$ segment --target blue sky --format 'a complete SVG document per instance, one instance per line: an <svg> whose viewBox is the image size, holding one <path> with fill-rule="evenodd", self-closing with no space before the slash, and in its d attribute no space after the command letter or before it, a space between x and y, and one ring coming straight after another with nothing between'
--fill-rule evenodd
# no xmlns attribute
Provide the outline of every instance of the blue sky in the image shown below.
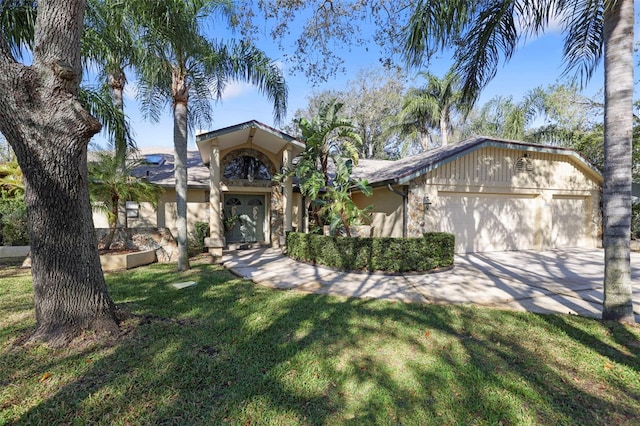
<svg viewBox="0 0 640 426"><path fill-rule="evenodd" d="M483 90L478 106L497 95L512 96L517 101L529 90L539 86L545 86L558 82L563 73L562 52L562 35L555 29L544 35L528 42L521 47L507 64L501 64L494 80ZM306 106L308 97L315 91L345 88L348 81L353 79L361 68L379 68L379 50L373 46L366 52L355 53L344 52L343 56L347 72L325 83L314 86L302 75L293 75L282 60L283 53L269 37L263 37L258 43L258 47L264 50L272 58L282 64L289 90L288 113L285 124L291 120L295 111ZM229 86L222 100L214 105L214 121L207 130L212 130L254 119L273 126L272 106L258 91L244 83L236 83ZM148 122L142 118L135 100L135 84L130 84L125 96L125 107L133 127L136 141L139 147L173 147L173 126L170 108L168 106L159 123ZM583 92L589 96L595 95L603 86L603 74L601 65ZM428 70L438 75L443 75L449 69L450 61L446 58L432 62ZM189 149L195 149L194 137L190 134ZM94 140L100 144L105 144L104 138L97 135ZM636 28L636 38L639 32ZM413 85L420 85L419 81Z"/></svg>

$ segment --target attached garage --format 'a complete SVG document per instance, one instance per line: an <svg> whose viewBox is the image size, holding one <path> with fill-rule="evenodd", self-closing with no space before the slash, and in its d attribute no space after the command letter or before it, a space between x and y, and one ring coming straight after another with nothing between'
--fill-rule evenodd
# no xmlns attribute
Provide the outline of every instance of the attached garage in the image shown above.
<svg viewBox="0 0 640 426"><path fill-rule="evenodd" d="M373 205L374 236L419 237L425 232L438 231L453 233L456 239L456 252L461 253L518 250L542 250L577 247L592 248L601 246L601 215L599 209L603 176L576 152L566 148L479 137L446 146L384 165L376 162L369 165L366 160L361 160L357 177L366 178L376 188L373 199L354 198L361 207ZM386 210L376 208L376 195L385 192L396 199L402 212L394 214L393 218L403 217L402 233L387 225L391 217Z"/></svg>

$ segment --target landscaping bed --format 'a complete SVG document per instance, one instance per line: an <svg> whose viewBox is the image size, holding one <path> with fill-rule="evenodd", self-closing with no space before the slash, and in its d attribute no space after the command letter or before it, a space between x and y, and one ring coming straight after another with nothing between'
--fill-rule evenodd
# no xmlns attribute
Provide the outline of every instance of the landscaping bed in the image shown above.
<svg viewBox="0 0 640 426"><path fill-rule="evenodd" d="M121 249L117 250L100 250L100 260L103 271L110 271L126 269L130 269L156 262L156 254L155 250L130 250Z"/></svg>

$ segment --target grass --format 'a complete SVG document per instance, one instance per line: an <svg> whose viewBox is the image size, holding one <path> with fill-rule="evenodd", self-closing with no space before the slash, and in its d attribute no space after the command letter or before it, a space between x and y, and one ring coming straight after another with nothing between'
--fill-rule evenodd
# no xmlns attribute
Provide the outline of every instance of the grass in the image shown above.
<svg viewBox="0 0 640 426"><path fill-rule="evenodd" d="M423 305L334 297L268 289L237 278L218 266L200 263L185 275L174 272L174 266L158 265L106 275L111 296L137 315L123 326L123 336L111 342L92 342L90 337L67 349L51 349L43 345L22 346L15 343L35 325L29 272L7 267L0 270L0 424L204 424L265 424L270 425L319 424L401 424L405 425L452 424L501 425L556 424L640 424L640 328L572 316L529 314L461 306ZM199 285L181 290L172 289L170 283L194 280Z"/></svg>

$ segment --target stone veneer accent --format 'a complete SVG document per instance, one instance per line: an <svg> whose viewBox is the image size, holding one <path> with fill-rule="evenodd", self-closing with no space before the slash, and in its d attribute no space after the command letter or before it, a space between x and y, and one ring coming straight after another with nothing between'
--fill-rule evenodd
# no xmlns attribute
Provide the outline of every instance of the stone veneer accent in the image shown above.
<svg viewBox="0 0 640 426"><path fill-rule="evenodd" d="M285 235L284 230L284 226L283 197L281 189L279 185L272 186L271 197L270 219L271 231L271 242L273 246L279 246L279 239Z"/></svg>
<svg viewBox="0 0 640 426"><path fill-rule="evenodd" d="M155 250L157 259L159 263L169 263L177 261L177 245L173 236L168 228L135 228L123 229L121 228L116 230L114 237L112 247L124 249ZM95 231L99 242L102 242L109 230L108 228L97 228ZM126 233L129 233L129 239L125 238Z"/></svg>
<svg viewBox="0 0 640 426"><path fill-rule="evenodd" d="M425 190L425 177L421 177L412 181L409 186L407 205L408 206L407 225L407 237L422 237L424 233L428 231L426 227L425 216L427 213L423 204L423 198L427 194Z"/></svg>

